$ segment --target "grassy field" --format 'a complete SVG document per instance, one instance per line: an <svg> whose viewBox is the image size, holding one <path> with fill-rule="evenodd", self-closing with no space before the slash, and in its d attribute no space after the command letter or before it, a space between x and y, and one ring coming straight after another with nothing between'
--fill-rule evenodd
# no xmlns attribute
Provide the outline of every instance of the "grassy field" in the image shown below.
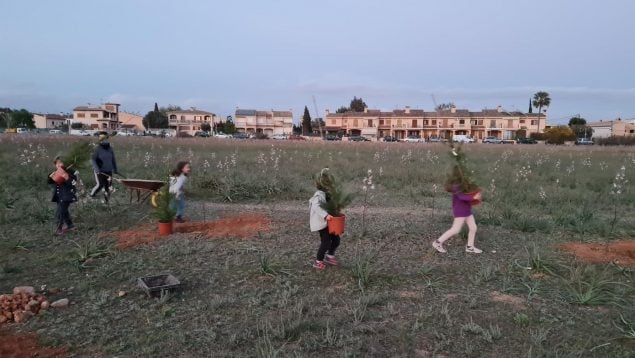
<svg viewBox="0 0 635 358"><path fill-rule="evenodd" d="M479 228L477 244L485 253L469 256L463 252L465 233L449 242L447 255L436 254L429 244L451 224L450 196L442 190L450 161L448 148L442 145L387 143L322 143L194 139L113 138L121 172L132 178L161 179L179 159L193 162L188 213L191 220L210 220L247 213L269 217L272 228L249 239L204 239L195 234L176 234L153 244L118 251L110 231L131 229L152 222L149 205L130 204L121 185L109 206L84 197L70 209L79 229L63 238L52 237L54 208L46 181L53 156L66 150L74 138L2 135L0 145L0 294L20 285L66 289L54 297L69 297L74 304L65 309L51 310L22 324L5 325L6 330L36 332L44 345L67 346L71 356L240 356L259 357L314 356L369 357L635 357L635 269L615 264L589 265L555 248L563 242L605 242L634 239L635 233L635 151L629 148L486 145L465 146L475 177L484 190L484 202L474 210ZM313 192L312 175L327 165L357 195L338 254L342 266L316 273L310 266L320 239L308 230L308 200ZM135 286L136 277L169 272L186 282L182 292L150 300ZM375 188L364 194L361 182L371 169ZM93 186L92 173L80 173L87 187Z"/></svg>

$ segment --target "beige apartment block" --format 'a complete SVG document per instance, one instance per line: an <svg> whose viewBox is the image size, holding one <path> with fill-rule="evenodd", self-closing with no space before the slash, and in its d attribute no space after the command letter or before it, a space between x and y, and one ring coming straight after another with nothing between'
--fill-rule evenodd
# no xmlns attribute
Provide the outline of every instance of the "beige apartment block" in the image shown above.
<svg viewBox="0 0 635 358"><path fill-rule="evenodd" d="M292 134L293 128L293 118L292 111L274 111L276 110L265 111L249 109L236 109L234 120L235 127L238 132L253 133L260 133L268 135L288 135Z"/></svg>
<svg viewBox="0 0 635 358"><path fill-rule="evenodd" d="M79 106L73 109L73 123L82 123L87 127L94 130L115 130L119 128L119 110L120 104L112 103L106 103L97 107L85 106Z"/></svg>
<svg viewBox="0 0 635 358"><path fill-rule="evenodd" d="M595 138L605 138L613 136L635 136L635 124L631 122L622 120L619 118L616 120L608 120L606 121L602 120L597 122L587 123L587 126L592 128L593 132L592 137Z"/></svg>
<svg viewBox="0 0 635 358"><path fill-rule="evenodd" d="M41 129L51 129L66 126L68 119L63 116L59 114L33 114L33 121L36 128Z"/></svg>
<svg viewBox="0 0 635 358"><path fill-rule="evenodd" d="M342 133L350 135L360 135L377 138L391 136L401 139L410 136L425 138L435 137L448 138L453 135L468 135L476 139L492 136L502 139L514 139L518 131L523 130L528 137L531 133L543 133L546 125L546 114L511 112L503 110L500 106L496 109L486 109L476 112L472 112L468 110L452 108L448 110L427 112L427 111L405 107L405 109L400 109L389 112L383 112L379 110L368 109L362 112L330 113L327 109L325 130L329 133Z"/></svg>
<svg viewBox="0 0 635 358"><path fill-rule="evenodd" d="M121 111L123 112L119 112L119 129L122 130L135 133L140 133L145 131L145 128L143 124L143 117L137 114L130 113Z"/></svg>
<svg viewBox="0 0 635 358"><path fill-rule="evenodd" d="M220 121L216 114L210 112L198 110L194 108L189 110L171 111L167 113L170 129L175 131L177 135L180 133L184 133L189 135L193 135L198 131L202 131L201 126L204 124L208 124L212 126Z"/></svg>

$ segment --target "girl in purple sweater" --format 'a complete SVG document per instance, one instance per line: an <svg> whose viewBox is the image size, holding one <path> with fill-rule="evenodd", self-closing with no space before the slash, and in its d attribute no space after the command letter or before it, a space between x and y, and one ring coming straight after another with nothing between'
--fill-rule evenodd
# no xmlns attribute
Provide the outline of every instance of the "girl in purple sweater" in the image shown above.
<svg viewBox="0 0 635 358"><path fill-rule="evenodd" d="M443 243L455 235L459 234L464 224L468 225L468 242L466 248L466 252L471 253L481 253L482 251L474 246L477 227L472 211L471 206L472 201L481 199L481 193L479 192L475 195L469 195L462 192L460 183L460 175L458 175L458 168L455 167L451 178L446 184L446 189L452 193L452 206L454 219L452 227L440 236L432 245L438 252L443 253L447 252L443 246Z"/></svg>

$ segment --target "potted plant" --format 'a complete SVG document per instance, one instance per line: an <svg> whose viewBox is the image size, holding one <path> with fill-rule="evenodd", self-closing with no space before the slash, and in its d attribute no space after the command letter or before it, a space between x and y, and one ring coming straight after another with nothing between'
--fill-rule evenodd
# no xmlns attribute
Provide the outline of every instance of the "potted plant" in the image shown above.
<svg viewBox="0 0 635 358"><path fill-rule="evenodd" d="M169 185L164 185L160 191L157 197L156 201L157 205L154 210L154 216L158 219L159 223L159 236L167 236L173 233L173 221L176 214L176 210L171 206L171 202L175 199L175 194L169 192Z"/></svg>
<svg viewBox="0 0 635 358"><path fill-rule="evenodd" d="M462 145L454 145L453 141L450 141L451 152L450 153L454 162L452 171L446 183L446 191L450 192L454 191L452 187L458 180L460 189L463 193L474 196L481 191L480 187L474 182L471 176L471 172L467 165L467 159L462 150ZM480 204L481 200L475 199L470 202L472 206Z"/></svg>
<svg viewBox="0 0 635 358"><path fill-rule="evenodd" d="M353 195L345 191L340 183L336 181L333 175L327 171L322 173L322 184L324 187L327 199L325 202L320 205L332 218L328 222L329 233L336 235L340 235L344 232L345 226L345 216L342 212L342 210L352 203Z"/></svg>

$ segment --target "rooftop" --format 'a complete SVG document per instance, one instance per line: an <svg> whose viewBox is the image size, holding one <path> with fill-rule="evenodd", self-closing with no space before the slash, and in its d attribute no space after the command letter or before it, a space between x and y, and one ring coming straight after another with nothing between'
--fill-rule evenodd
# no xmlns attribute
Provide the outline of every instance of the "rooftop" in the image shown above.
<svg viewBox="0 0 635 358"><path fill-rule="evenodd" d="M538 113L524 113L517 111L513 111L513 112L495 109L485 109L476 112L472 112L466 109L456 109L453 114L452 110L432 111L427 111L419 109L396 109L390 112L373 109L369 109L365 112L328 113L328 117L398 117L451 118L461 117L468 118L491 117L537 117Z"/></svg>

